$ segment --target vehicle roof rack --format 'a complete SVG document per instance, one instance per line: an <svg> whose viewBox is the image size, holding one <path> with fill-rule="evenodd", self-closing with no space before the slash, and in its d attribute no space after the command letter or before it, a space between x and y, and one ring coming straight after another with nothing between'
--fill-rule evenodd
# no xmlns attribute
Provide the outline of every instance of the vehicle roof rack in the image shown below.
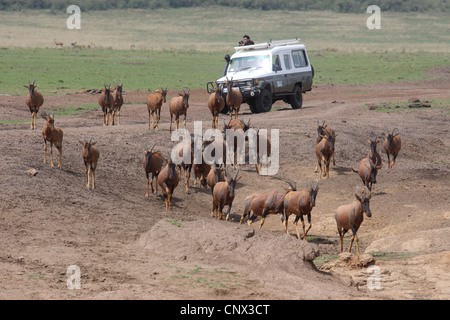
<svg viewBox="0 0 450 320"><path fill-rule="evenodd" d="M268 49L279 46L284 46L288 45L299 44L301 43L300 38L294 38L296 39L278 40L269 40L268 42L251 45L234 47L237 53L238 51L255 50Z"/></svg>

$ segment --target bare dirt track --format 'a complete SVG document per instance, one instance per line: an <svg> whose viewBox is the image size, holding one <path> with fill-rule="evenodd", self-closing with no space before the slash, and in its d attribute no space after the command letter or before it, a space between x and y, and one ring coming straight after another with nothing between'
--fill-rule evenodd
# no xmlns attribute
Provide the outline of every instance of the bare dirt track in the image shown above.
<svg viewBox="0 0 450 320"><path fill-rule="evenodd" d="M218 221L210 217L211 199L210 190L193 187L190 195L184 192L184 179L175 191L173 211L166 213L161 193L145 198L145 175L142 167L143 147L155 143L157 149L168 150L177 143L170 141L168 103L163 106L160 129L156 132L147 128L146 92L126 91L120 126L103 126L100 108L56 119L56 125L64 130L62 171L43 163L42 119L38 116L37 130L30 130L29 122L0 125L0 188L0 299L338 299L448 299L450 295L450 229L449 108L423 108L391 113L370 111L361 107L366 103L403 102L413 97L423 100L450 99L450 78L444 73L441 80L417 83L388 83L364 85L319 85L305 95L303 109L295 110L278 102L271 113L250 115L247 104L242 106L241 117L259 128L280 129L280 167L276 176L259 176L252 165L243 165L229 222ZM259 219L251 226L238 224L246 196L252 193L285 188L285 178L296 180L299 190L319 176L314 172L315 160L316 120L324 121L336 131L336 166L331 165L330 178L320 180L316 206L312 212L312 228L307 242L298 240L291 220L288 236L284 232L279 216L269 216L263 228L259 229ZM314 258L327 258L338 253L338 240L334 217L336 207L353 201L355 187L361 185L359 177L352 170L369 151L367 141L397 127L403 146L394 169L388 169L386 155L378 148L383 160L371 201L372 218L366 218L358 232L362 251L371 252L371 256L363 255L359 261L344 255L318 269L311 263ZM95 191L85 189L85 179L79 138L93 136L100 152ZM98 94L63 92L46 98L41 110L49 112L60 107L97 103ZM187 120L188 129L193 130L193 121L203 120L203 130L211 127L205 90L192 91ZM1 119L9 120L30 119L24 96L0 96ZM79 266L81 273L81 290L68 290L66 269L72 265ZM369 264L379 266L381 288L371 291L367 286ZM31 167L38 171L34 176L27 172ZM221 127L226 116L221 115L219 122ZM169 98L178 95L169 89Z"/></svg>

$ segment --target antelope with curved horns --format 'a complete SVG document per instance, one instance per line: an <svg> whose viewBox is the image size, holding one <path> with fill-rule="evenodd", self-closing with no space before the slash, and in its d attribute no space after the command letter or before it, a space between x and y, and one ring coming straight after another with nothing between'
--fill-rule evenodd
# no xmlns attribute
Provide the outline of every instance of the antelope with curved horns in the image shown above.
<svg viewBox="0 0 450 320"><path fill-rule="evenodd" d="M34 89L38 87L35 84L36 79L35 78L33 82L31 85L29 80L27 85L22 85L27 88L29 92L26 98L26 105L28 106L31 113L31 128L32 130L36 128L36 119L39 108L43 105L44 101L43 95L39 92Z"/></svg>

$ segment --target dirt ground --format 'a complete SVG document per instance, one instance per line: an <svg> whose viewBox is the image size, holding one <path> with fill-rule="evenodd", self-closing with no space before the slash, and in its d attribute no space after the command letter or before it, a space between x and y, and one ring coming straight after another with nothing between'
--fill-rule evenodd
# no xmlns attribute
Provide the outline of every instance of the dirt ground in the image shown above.
<svg viewBox="0 0 450 320"><path fill-rule="evenodd" d="M174 195L172 212L166 212L161 192L145 197L146 180L142 165L143 147L155 143L158 150L167 151L177 143L170 141L168 102L163 107L159 131L149 130L147 126L146 92L125 91L125 104L122 109L120 126L103 126L100 108L56 119L56 125L64 130L62 171L43 163L43 142L41 131L44 121L39 115L37 130L30 130L29 122L0 125L0 188L0 299L171 299L175 300L256 299L294 300L299 299L448 299L450 295L450 265L449 108L422 108L389 113L372 111L362 108L364 104L390 102L399 103L415 97L423 101L440 98L450 99L450 79L448 70L438 69L442 79L417 83L386 83L362 85L317 85L304 96L304 107L296 111L278 101L270 114L250 114L247 104L242 106L240 117L255 127L280 130L280 168L275 176L258 176L253 165L242 166L231 213L231 221L219 221L210 217L211 203L210 191L192 186L190 195L184 192L184 176ZM337 132L335 166L331 165L329 179L321 179L307 242L296 239L292 215L287 236L278 215L269 215L261 230L257 219L253 225L239 224L246 195L277 189L281 191L288 185L282 180L291 178L300 190L319 177L315 171L316 120L324 121ZM359 176L352 171L369 151L367 140L376 137L397 128L403 143L395 168L387 169L387 156L378 145L383 161L370 201L372 218L366 217L358 232L362 254L358 260L353 247L352 255L342 254L336 261L330 258L338 253L338 237L334 219L334 209L353 200L356 186L362 185ZM93 136L100 152L95 191L87 190L79 139ZM68 92L46 97L41 111L52 112L60 107L97 103L98 94ZM206 90L191 91L187 128L192 131L194 120L203 122L203 130L211 127ZM0 96L1 120L30 119L24 96ZM81 280L80 289L68 289L68 266L79 266ZM315 259L330 261L318 267L311 262ZM227 116L221 115L218 122L221 129ZM177 95L177 91L169 89L168 99ZM348 248L350 238L347 234L344 250ZM370 286L375 276L379 285ZM29 169L36 169L36 175L29 174Z"/></svg>

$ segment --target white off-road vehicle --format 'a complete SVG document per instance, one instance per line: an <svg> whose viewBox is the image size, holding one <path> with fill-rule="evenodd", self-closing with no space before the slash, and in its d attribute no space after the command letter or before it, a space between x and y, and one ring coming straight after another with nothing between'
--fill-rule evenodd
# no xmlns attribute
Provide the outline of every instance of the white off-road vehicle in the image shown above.
<svg viewBox="0 0 450 320"><path fill-rule="evenodd" d="M310 63L305 45L301 44L299 39L272 41L259 44L235 47L236 52L230 57L225 55L226 65L222 77L214 82L207 82L207 90L210 94L216 85L223 85L224 98L227 92L225 82L233 80L233 89L242 92L243 102L248 104L252 113L270 112L273 103L278 100L283 100L295 109L301 108L303 101L303 93L311 91L314 74L314 69ZM228 112L227 105L222 112Z"/></svg>

